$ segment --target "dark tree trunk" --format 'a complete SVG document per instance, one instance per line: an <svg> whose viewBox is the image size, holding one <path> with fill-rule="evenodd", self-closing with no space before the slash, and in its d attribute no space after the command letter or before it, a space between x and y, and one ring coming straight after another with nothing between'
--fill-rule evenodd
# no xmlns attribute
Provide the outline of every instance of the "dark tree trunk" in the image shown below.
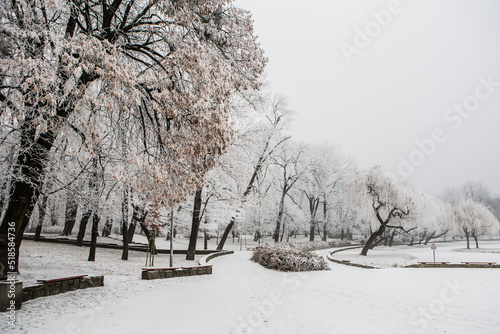
<svg viewBox="0 0 500 334"><path fill-rule="evenodd" d="M283 222L282 230L280 238L280 242L283 242L283 238L285 233L286 222Z"/></svg>
<svg viewBox="0 0 500 334"><path fill-rule="evenodd" d="M46 132L41 134L35 142L36 129L32 127L29 120L25 120L25 123L21 126L20 133L21 152L17 158L16 165L22 178L18 181L14 182L12 194L8 200L7 207L0 226L0 279L6 278L7 272L18 272L19 268L19 251L23 235L29 221L39 195L39 189L41 182L43 171L43 165L48 159L48 154L53 144L54 136L53 132ZM8 265L9 241L14 241L15 259L15 265Z"/></svg>
<svg viewBox="0 0 500 334"><path fill-rule="evenodd" d="M372 248L372 246L377 238L382 236L384 233L386 228L385 225L381 225L377 231L373 232L370 236L368 240L364 246L361 252L361 255L366 256L368 251L368 250Z"/></svg>
<svg viewBox="0 0 500 334"><path fill-rule="evenodd" d="M310 241L314 241L315 235L315 222L316 221L312 220L310 222L309 240Z"/></svg>
<svg viewBox="0 0 500 334"><path fill-rule="evenodd" d="M377 238L370 248L371 249L375 248L377 246L382 242L386 240L387 239L383 236L381 236Z"/></svg>
<svg viewBox="0 0 500 334"><path fill-rule="evenodd" d="M34 187L30 184L19 181L14 183L14 190L9 202L4 218L0 227L0 280L6 278L7 272L19 272L19 251L23 234L25 230L34 207L34 198L36 198L38 194ZM9 238L13 238L15 243L15 262L14 266L8 265L8 250Z"/></svg>
<svg viewBox="0 0 500 334"><path fill-rule="evenodd" d="M121 226L122 234L123 247L122 256L122 260L128 260L128 189L123 190L122 211L122 222Z"/></svg>
<svg viewBox="0 0 500 334"><path fill-rule="evenodd" d="M101 236L104 237L109 237L109 236L111 233L112 229L113 219L111 218L107 218Z"/></svg>
<svg viewBox="0 0 500 334"><path fill-rule="evenodd" d="M424 241L426 237L427 233L427 231L424 231L423 235L421 236L419 236L419 240L418 244L421 245L422 243L422 241Z"/></svg>
<svg viewBox="0 0 500 334"><path fill-rule="evenodd" d="M87 226L89 220L92 215L92 211L90 210L86 210L88 211L84 212L81 218L79 229L79 232L77 237L77 241L76 245L78 246L82 246L83 244L83 239L84 239Z"/></svg>
<svg viewBox="0 0 500 334"><path fill-rule="evenodd" d="M222 251L225 243L229 234L233 227L235 223L235 219L236 218L232 217L230 222L226 228L219 242L218 243L217 249L218 251Z"/></svg>
<svg viewBox="0 0 500 334"><path fill-rule="evenodd" d="M424 245L427 245L430 240L433 239L436 233L436 231L433 231L429 236L425 238L424 243Z"/></svg>
<svg viewBox="0 0 500 334"><path fill-rule="evenodd" d="M190 237L186 258L186 260L194 260L195 258L196 245L197 241L200 222L200 212L202 201L202 190L197 190L195 194L193 210L192 221L192 225Z"/></svg>
<svg viewBox="0 0 500 334"><path fill-rule="evenodd" d="M73 228L75 224L76 220L78 205L76 201L72 198L68 198L66 205L65 216L65 226L63 231L63 235L66 236L70 236L72 233Z"/></svg>
<svg viewBox="0 0 500 334"><path fill-rule="evenodd" d="M204 250L207 250L208 248L208 241L207 234L208 233L204 232Z"/></svg>
<svg viewBox="0 0 500 334"><path fill-rule="evenodd" d="M414 239L416 239L412 236L410 241L409 246L413 246L414 244Z"/></svg>
<svg viewBox="0 0 500 334"><path fill-rule="evenodd" d="M476 233L473 232L472 235L473 239L474 238L476 246L476 248L479 248L478 241L478 235L477 237Z"/></svg>
<svg viewBox="0 0 500 334"><path fill-rule="evenodd" d="M45 218L47 205L48 200L48 196L44 195L42 195L42 199L39 203L38 222L36 229L34 240L39 241L40 240L43 224Z"/></svg>
<svg viewBox="0 0 500 334"><path fill-rule="evenodd" d="M469 232L467 228L463 228L464 233L465 233L467 244L467 249L470 249L469 236Z"/></svg>
<svg viewBox="0 0 500 334"><path fill-rule="evenodd" d="M135 234L136 226L137 223L133 218L128 228L127 235L127 241L128 243L132 243L133 242L133 238ZM134 210L135 212L135 209Z"/></svg>
<svg viewBox="0 0 500 334"><path fill-rule="evenodd" d="M95 261L96 246L98 235L98 226L100 219L101 218L95 212L92 216L93 220L91 236L91 243L90 248L88 261Z"/></svg>
<svg viewBox="0 0 500 334"><path fill-rule="evenodd" d="M149 240L153 237L145 224L146 223L141 222L140 225L142 232L144 232L144 233L148 240Z"/></svg>
<svg viewBox="0 0 500 334"><path fill-rule="evenodd" d="M441 237L445 235L448 231L449 230L447 230L443 232L437 235L436 236L436 231L435 231L430 235L432 236L427 237L424 243L424 245L427 245L429 241L433 240L431 239L436 239Z"/></svg>
<svg viewBox="0 0 500 334"><path fill-rule="evenodd" d="M138 223L140 225L144 223L145 219L146 219L147 213L144 206L138 205L133 205L133 210L132 221L129 227L128 232L128 243L132 243L135 232Z"/></svg>

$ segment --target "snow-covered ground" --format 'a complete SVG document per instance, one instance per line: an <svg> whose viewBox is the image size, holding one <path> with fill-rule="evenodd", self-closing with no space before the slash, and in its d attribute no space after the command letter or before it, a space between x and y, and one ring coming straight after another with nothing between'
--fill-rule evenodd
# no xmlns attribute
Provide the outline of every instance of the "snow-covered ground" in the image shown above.
<svg viewBox="0 0 500 334"><path fill-rule="evenodd" d="M377 247L369 251L367 256L360 256L360 248L348 250L332 254L331 257L337 260L347 260L355 263L379 267L400 267L415 264L418 262L430 262L434 261L430 244L426 245L403 246L391 247ZM440 262L447 262L459 264L468 261L481 262L492 261L500 264L500 243L497 241L480 241L479 245L479 249L474 248L466 249L466 241L459 241L461 242L436 243L435 257L435 261Z"/></svg>
<svg viewBox="0 0 500 334"><path fill-rule="evenodd" d="M72 292L26 302L17 313L17 328L11 329L4 320L0 325L0 333L93 333L316 333L495 333L500 333L500 318L497 313L500 306L500 269L450 269L434 268L414 269L390 267L378 270L363 269L330 263L332 271L297 273L285 273L268 270L249 260L251 253L244 251L211 260L215 270L212 275L148 281L142 281L139 274L144 253L131 253L136 260L125 262L109 250L99 249L96 263L88 265L84 256L76 251L74 246L24 242L21 256L23 272L62 273L71 274L68 269L105 275L105 286ZM453 250L463 248L464 243L438 244L438 261L491 260L500 262L499 253L457 252ZM419 260L429 260L429 246L409 248L396 247ZM482 248L500 249L500 242L484 242ZM377 248L367 258L399 257L395 255L377 255ZM168 255L158 255L159 266L168 262ZM325 250L318 253L325 256L329 251Z"/></svg>

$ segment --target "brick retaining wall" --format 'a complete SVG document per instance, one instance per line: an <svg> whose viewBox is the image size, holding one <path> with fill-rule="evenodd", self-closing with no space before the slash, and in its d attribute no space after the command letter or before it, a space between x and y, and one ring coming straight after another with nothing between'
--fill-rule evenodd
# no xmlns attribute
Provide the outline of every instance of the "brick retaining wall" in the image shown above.
<svg viewBox="0 0 500 334"><path fill-rule="evenodd" d="M104 286L104 276L93 276L91 277L86 277L68 280L57 282L43 283L39 283L34 285L23 287L23 302L41 297L49 296L76 290L81 289L87 289L85 288Z"/></svg>
<svg viewBox="0 0 500 334"><path fill-rule="evenodd" d="M178 277L194 276L203 275L208 275L212 274L212 266L210 265L208 266L204 266L184 268L175 268L153 269L143 269L142 274L142 279L148 280Z"/></svg>

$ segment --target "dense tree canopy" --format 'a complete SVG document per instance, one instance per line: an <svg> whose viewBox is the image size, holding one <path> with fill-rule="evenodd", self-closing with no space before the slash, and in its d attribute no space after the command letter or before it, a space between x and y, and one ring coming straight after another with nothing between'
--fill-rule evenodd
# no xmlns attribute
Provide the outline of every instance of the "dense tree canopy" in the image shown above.
<svg viewBox="0 0 500 334"><path fill-rule="evenodd" d="M185 196L201 186L206 172L231 141L232 135L228 106L229 97L235 91L257 87L266 61L253 33L250 13L232 6L229 0L172 1L164 0L67 1L63 0L19 0L0 3L1 86L2 126L10 129L3 138L12 137L17 149L17 160L14 164L12 182L13 189L1 226L1 263L6 264L5 239L8 221L16 222L17 249L42 184L49 153L60 134L76 134L91 158L100 157L104 151L121 163L113 170L116 179L169 206L182 202Z"/></svg>

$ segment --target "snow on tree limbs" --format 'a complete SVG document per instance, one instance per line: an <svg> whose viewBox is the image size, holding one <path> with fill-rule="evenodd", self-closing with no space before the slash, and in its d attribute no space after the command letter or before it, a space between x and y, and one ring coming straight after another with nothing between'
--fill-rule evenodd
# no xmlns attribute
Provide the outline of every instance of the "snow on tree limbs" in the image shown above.
<svg viewBox="0 0 500 334"><path fill-rule="evenodd" d="M234 135L229 122L228 98L236 91L259 87L258 79L267 61L255 38L249 13L231 6L228 0L183 1L149 0L80 1L58 0L19 1L0 3L0 18L3 23L0 31L1 65L0 99L2 103L2 125L16 129L8 134L20 143L16 167L15 190L9 199L0 230L0 264L6 265L5 235L8 221L16 221L17 248L38 196L48 155L60 133L78 132L78 136L92 150L103 152L116 146L125 135L131 144L126 155L114 157L116 182L125 181L138 192L146 192L149 200L173 206L185 200L186 196L203 184L206 171L213 167L218 156L223 153ZM2 266L0 275L6 272Z"/></svg>

